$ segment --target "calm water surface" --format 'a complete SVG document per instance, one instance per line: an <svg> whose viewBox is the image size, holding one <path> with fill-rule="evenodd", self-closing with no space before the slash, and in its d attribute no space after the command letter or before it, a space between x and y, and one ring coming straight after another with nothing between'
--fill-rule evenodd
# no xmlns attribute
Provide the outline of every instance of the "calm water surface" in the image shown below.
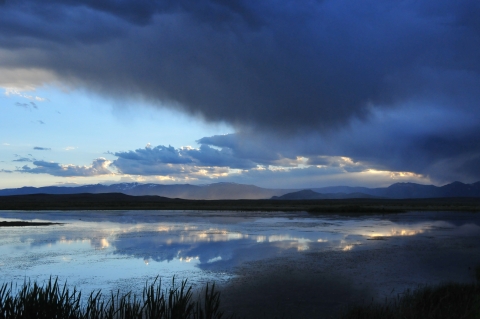
<svg viewBox="0 0 480 319"><path fill-rule="evenodd" d="M235 269L249 262L320 251L336 251L347 252L365 249L373 249L378 245L390 245L393 249L406 244L413 238L456 238L480 236L480 214L453 212L443 213L412 213L369 217L313 216L306 213L262 212L250 213L234 212L118 211L27 212L3 211L0 215L1 221L44 221L61 222L65 225L14 227L0 227L0 281L22 283L26 279L43 281L52 276L86 291L97 289L108 290L139 291L147 280L151 281L160 275L166 285L174 275L179 279L186 278L194 285L211 281L227 282L236 275Z"/></svg>

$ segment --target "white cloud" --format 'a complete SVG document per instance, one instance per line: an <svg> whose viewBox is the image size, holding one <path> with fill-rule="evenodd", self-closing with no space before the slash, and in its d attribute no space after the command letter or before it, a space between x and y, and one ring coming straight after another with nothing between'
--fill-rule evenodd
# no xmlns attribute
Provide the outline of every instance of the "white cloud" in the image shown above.
<svg viewBox="0 0 480 319"><path fill-rule="evenodd" d="M17 96L33 101L44 102L49 100L47 98L31 95L22 93L25 91L20 91L19 89L15 88L5 88L5 90L4 95L8 97L13 96ZM35 90L33 88L29 88L28 92L29 91Z"/></svg>

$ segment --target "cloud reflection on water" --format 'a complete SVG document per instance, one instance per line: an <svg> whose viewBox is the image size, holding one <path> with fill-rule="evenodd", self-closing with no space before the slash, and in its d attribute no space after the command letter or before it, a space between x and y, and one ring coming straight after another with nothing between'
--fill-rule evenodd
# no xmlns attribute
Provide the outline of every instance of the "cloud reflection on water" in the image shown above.
<svg viewBox="0 0 480 319"><path fill-rule="evenodd" d="M309 251L334 250L347 252L387 242L391 244L395 241L406 240L410 237L438 234L448 232L456 234L460 232L478 234L480 230L478 219L454 223L441 220L431 220L427 218L395 220L377 217L363 218L313 218L309 216L264 218L259 217L237 218L230 225L226 216L219 217L217 222L215 217L203 218L196 216L156 215L150 211L146 217L136 212L122 212L122 216L106 215L101 213L83 212L82 220L69 218L67 224L59 226L0 229L0 254L8 257L1 270L11 278L21 275L18 268L33 273L49 271L54 274L62 271L67 275L69 270L60 268L67 262L73 271L85 272L79 276L91 276L98 272L98 267L111 267L112 271L105 270L102 276L113 278L127 276L140 279L149 267L149 274L187 272L191 275L195 270L205 275L209 272L231 273L235 267L250 261L261 260ZM32 220L30 213L2 212L0 218L6 220L14 218ZM64 220L53 212L42 220Z"/></svg>

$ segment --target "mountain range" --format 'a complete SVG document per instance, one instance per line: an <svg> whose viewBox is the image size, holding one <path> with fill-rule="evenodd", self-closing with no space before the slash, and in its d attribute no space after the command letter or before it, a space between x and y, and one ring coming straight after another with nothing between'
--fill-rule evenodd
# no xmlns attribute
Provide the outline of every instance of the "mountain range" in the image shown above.
<svg viewBox="0 0 480 319"><path fill-rule="evenodd" d="M124 183L105 185L100 184L71 187L62 186L32 187L13 188L0 190L0 196L36 194L44 194L119 193L136 196L153 195L171 198L215 200L228 199L288 199L292 200L299 199L333 199L356 198L389 198L396 199L419 198L460 197L480 197L480 182L469 184L454 182L443 186L425 185L413 183L396 183L384 188L375 188L340 186L333 187L313 188L305 190L293 189L271 189L250 185L231 183L216 183L204 185L178 184L168 185L158 184Z"/></svg>
<svg viewBox="0 0 480 319"><path fill-rule="evenodd" d="M413 183L395 183L388 187L382 188L350 187L346 186L314 188L311 189L318 193L343 193L347 194L356 193L361 193L377 197L397 199L418 198L431 198L454 197L480 197L480 182L470 184L466 184L459 182L454 182L440 187L432 185L425 185Z"/></svg>
<svg viewBox="0 0 480 319"><path fill-rule="evenodd" d="M332 199L363 198L368 198L372 199L377 198L381 198L381 197L370 195L363 193L356 192L348 193L319 193L309 189L288 193L280 196L274 196L270 199L281 200L313 200Z"/></svg>
<svg viewBox="0 0 480 319"><path fill-rule="evenodd" d="M0 196L14 195L47 194L71 194L90 193L94 194L107 193L122 193L128 195L138 196L153 195L171 198L178 198L196 200L245 199L267 199L273 196L279 196L296 190L293 189L286 190L278 189L268 189L250 185L231 183L216 183L204 185L178 184L169 185L157 184L127 183L118 183L120 184L104 185L100 184L79 186L75 187L56 186L38 187L27 187L7 189L0 190Z"/></svg>

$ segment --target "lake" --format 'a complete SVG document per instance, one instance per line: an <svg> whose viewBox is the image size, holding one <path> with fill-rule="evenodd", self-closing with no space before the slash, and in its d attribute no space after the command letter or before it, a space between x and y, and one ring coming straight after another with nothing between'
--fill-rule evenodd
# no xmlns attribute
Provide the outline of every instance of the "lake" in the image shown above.
<svg viewBox="0 0 480 319"><path fill-rule="evenodd" d="M159 275L164 285L168 286L173 276L179 279L186 279L196 287L214 281L223 288L226 305L239 309L248 317L249 312L271 306L288 317L288 309L298 307L307 311L304 316L311 316L321 308L333 313L346 301L379 300L425 284L433 284L446 281L473 281L472 268L480 264L480 214L460 212L416 212L397 214L359 216L333 215L313 215L303 212L225 212L191 211L63 211L36 212L1 211L0 221L48 221L65 224L48 226L0 227L0 260L1 282L22 283L26 280L46 281L51 275L86 292L97 289L140 292L146 281L152 282Z"/></svg>

